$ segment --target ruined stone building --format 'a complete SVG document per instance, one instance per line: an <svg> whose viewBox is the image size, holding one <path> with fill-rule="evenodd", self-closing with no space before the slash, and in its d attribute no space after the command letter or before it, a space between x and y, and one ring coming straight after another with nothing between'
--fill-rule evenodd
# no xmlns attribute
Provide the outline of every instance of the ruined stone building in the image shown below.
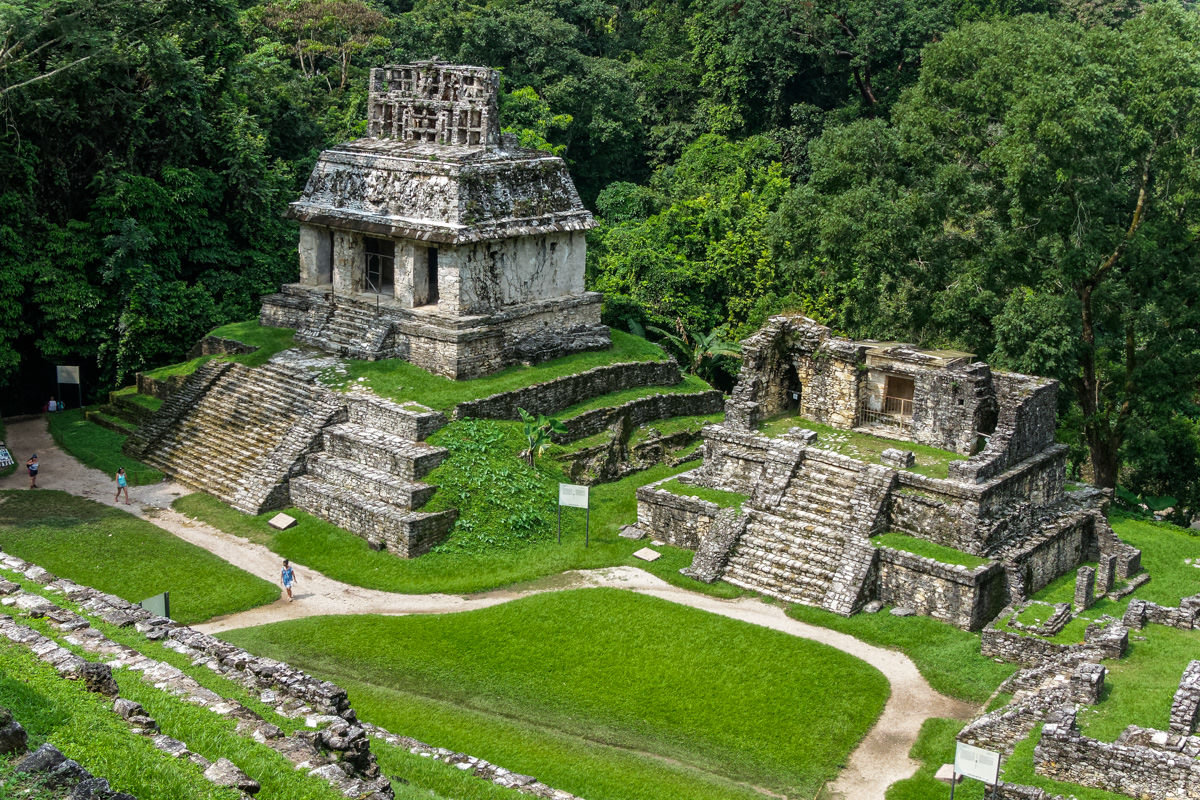
<svg viewBox="0 0 1200 800"><path fill-rule="evenodd" d="M262 324L296 328L298 340L354 358L402 358L437 374L459 379L483 375L517 362L537 362L579 350L604 348L608 343L607 329L600 324L600 294L584 291L585 233L595 222L583 205L561 158L517 146L515 137L500 134L497 109L498 73L491 69L426 62L372 69L367 137L323 151L300 199L290 205L289 215L300 223L300 280L263 299Z"/></svg>
<svg viewBox="0 0 1200 800"><path fill-rule="evenodd" d="M600 323L600 294L584 291L585 232L593 226L561 158L518 147L514 137L500 135L497 113L498 74L490 69L428 62L375 69L371 73L368 137L322 152L301 198L291 205L289 215L300 223L298 281L263 299L261 323L297 329L296 339L335 355L368 359L401 358L437 374L459 379L485 375L517 362L534 363L576 351L609 347L609 330ZM373 396L341 394L316 383L312 372L279 359L257 368L217 360L203 365L167 397L161 409L129 439L125 452L250 514L293 505L365 538L370 544L408 558L425 552L449 534L456 512L420 510L436 488L421 480L446 457L446 451L423 441L447 421L442 414L414 403L397 404Z"/></svg>
<svg viewBox="0 0 1200 800"><path fill-rule="evenodd" d="M741 509L720 511L713 503L644 486L639 492L639 527L649 534L698 551L689 574L706 581L719 579L784 599L851 615L873 600L905 608L978 630L1010 602L1026 597L1083 562L1113 557L1115 580L1139 571L1139 553L1113 535L1103 514L1108 498L1094 488L1065 492L1065 446L1054 442L1057 389L1056 381L993 370L967 353L924 350L907 345L845 339L807 318L780 316L743 344L744 362L723 423L704 428L704 465L682 478L697 485L749 495ZM772 439L758 429L764 419L788 411L835 428L883 434L898 441L881 459L855 458L823 446L817 432L799 427ZM969 569L874 544L871 537L887 532L903 533L985 559L986 564ZM933 478L915 471L904 441L928 445L970 457L949 461L947 478Z"/></svg>

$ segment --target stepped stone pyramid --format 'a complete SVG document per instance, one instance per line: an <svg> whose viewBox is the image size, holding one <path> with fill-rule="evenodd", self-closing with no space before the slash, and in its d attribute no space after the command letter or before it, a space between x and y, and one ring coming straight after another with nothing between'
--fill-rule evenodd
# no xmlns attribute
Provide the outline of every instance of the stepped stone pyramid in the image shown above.
<svg viewBox="0 0 1200 800"><path fill-rule="evenodd" d="M293 505L328 520L404 558L423 554L447 535L455 517L454 512L419 512L435 488L419 480L444 459L447 451L421 441L445 423L443 415L423 408L405 407L371 396L342 395L314 384L304 375L273 363L254 369L230 362L209 361L202 365L166 400L160 410L127 441L126 452L185 484L200 488L248 515Z"/></svg>

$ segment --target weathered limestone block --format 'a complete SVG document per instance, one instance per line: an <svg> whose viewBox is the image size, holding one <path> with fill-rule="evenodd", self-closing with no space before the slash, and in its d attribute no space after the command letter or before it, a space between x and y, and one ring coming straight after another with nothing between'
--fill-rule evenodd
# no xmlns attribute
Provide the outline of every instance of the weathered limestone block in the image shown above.
<svg viewBox="0 0 1200 800"><path fill-rule="evenodd" d="M912 451L893 448L889 448L882 451L880 455L880 460L882 464L899 469L907 469L915 464L915 456Z"/></svg>
<svg viewBox="0 0 1200 800"><path fill-rule="evenodd" d="M1082 565L1077 572L1073 604L1076 612L1081 612L1091 607L1095 600L1095 582L1096 572L1094 568Z"/></svg>

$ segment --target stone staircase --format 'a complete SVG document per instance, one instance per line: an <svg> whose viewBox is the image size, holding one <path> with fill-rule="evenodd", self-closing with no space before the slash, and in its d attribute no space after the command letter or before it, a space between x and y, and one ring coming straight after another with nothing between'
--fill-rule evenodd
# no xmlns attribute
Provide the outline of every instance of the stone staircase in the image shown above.
<svg viewBox="0 0 1200 800"><path fill-rule="evenodd" d="M125 452L177 480L207 492L245 513L255 514L288 505L288 478L299 473L305 456L314 448L322 428L345 417L344 402L338 395L295 377L291 372L271 364L255 368L229 362L209 362L201 366L165 403L158 413L127 441Z"/></svg>
<svg viewBox="0 0 1200 800"><path fill-rule="evenodd" d="M307 474L290 480L293 505L365 538L373 546L407 558L423 554L447 536L456 518L455 512L419 512L436 488L419 480L446 458L447 450L424 443L423 438L446 422L441 414L422 408L403 407L375 397L350 397L347 421L327 427L322 434L323 450L309 455L306 460Z"/></svg>
<svg viewBox="0 0 1200 800"><path fill-rule="evenodd" d="M771 454L752 500L746 506L748 516L745 528L728 557L722 578L730 583L788 601L821 607L848 616L865 602L864 589L874 564L875 550L868 539L876 520L870 508L882 505L890 481L881 481L873 468L855 460L816 449L784 444Z"/></svg>
<svg viewBox="0 0 1200 800"><path fill-rule="evenodd" d="M328 315L315 317L311 324L297 331L295 340L347 357L374 360L382 350L391 327L391 320L380 317L376 307L339 298Z"/></svg>

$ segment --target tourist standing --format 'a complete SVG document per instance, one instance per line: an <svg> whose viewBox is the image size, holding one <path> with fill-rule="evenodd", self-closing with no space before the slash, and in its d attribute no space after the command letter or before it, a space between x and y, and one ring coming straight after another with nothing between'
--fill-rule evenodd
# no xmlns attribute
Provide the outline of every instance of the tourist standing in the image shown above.
<svg viewBox="0 0 1200 800"><path fill-rule="evenodd" d="M296 576L294 571L290 566L288 560L284 558L281 576L282 584L287 594L289 603L293 601L293 593L292 588L296 581Z"/></svg>
<svg viewBox="0 0 1200 800"><path fill-rule="evenodd" d="M114 498L114 502L118 501L123 490L124 491L126 504L130 504L127 485L127 479L125 470L122 466L116 473L117 490Z"/></svg>
<svg viewBox="0 0 1200 800"><path fill-rule="evenodd" d="M26 464L30 480L30 489L37 488L36 483L39 467L37 454L35 453L27 460Z"/></svg>

